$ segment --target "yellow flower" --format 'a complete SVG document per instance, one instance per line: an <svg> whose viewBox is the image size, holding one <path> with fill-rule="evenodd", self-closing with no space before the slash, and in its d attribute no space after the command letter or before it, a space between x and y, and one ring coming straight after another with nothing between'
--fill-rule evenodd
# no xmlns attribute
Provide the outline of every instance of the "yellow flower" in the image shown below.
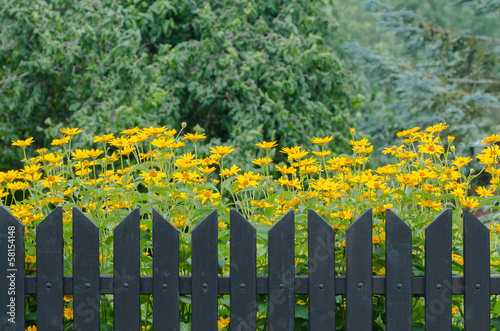
<svg viewBox="0 0 500 331"><path fill-rule="evenodd" d="M323 145L333 140L335 138L332 136L327 136L323 138L318 138L314 137L311 139L312 143Z"/></svg>
<svg viewBox="0 0 500 331"><path fill-rule="evenodd" d="M492 190L488 189L487 190L484 186L480 186L476 189L476 193L481 197L490 197L494 195Z"/></svg>
<svg viewBox="0 0 500 331"><path fill-rule="evenodd" d="M423 207L431 208L432 209L437 210L441 210L442 208L442 203L433 201L431 200L424 200L422 199L417 203Z"/></svg>
<svg viewBox="0 0 500 331"><path fill-rule="evenodd" d="M63 179L59 176L56 175L54 176L51 175L46 178L42 179L41 182L44 187L48 188L55 184L63 182Z"/></svg>
<svg viewBox="0 0 500 331"><path fill-rule="evenodd" d="M308 154L308 152L304 150L300 151L296 151L298 152L288 154L288 158L295 159L293 160L298 160L302 158L306 155Z"/></svg>
<svg viewBox="0 0 500 331"><path fill-rule="evenodd" d="M225 177L229 177L238 174L241 170L241 168L235 165L231 165L233 166L229 169L227 168L223 169L222 174Z"/></svg>
<svg viewBox="0 0 500 331"><path fill-rule="evenodd" d="M69 308L64 308L64 317L69 320L73 319L73 309Z"/></svg>
<svg viewBox="0 0 500 331"><path fill-rule="evenodd" d="M60 162L63 158L63 155L56 155L53 153L49 153L51 154L46 154L44 157L44 159L51 163L56 163Z"/></svg>
<svg viewBox="0 0 500 331"><path fill-rule="evenodd" d="M268 142L264 141L262 142L256 143L256 147L257 146L266 150L266 151L269 150L269 149L277 146L277 141L272 142Z"/></svg>
<svg viewBox="0 0 500 331"><path fill-rule="evenodd" d="M143 132L147 135L150 136L163 133L163 132L167 130L168 129L164 126L159 128L154 128L151 126L148 128L143 128Z"/></svg>
<svg viewBox="0 0 500 331"><path fill-rule="evenodd" d="M418 127L414 127L414 128L402 131L397 133L397 137L405 137L410 135L421 129Z"/></svg>
<svg viewBox="0 0 500 331"><path fill-rule="evenodd" d="M79 128L61 128L59 131L67 136L73 136L79 133L80 133L84 131L77 129Z"/></svg>
<svg viewBox="0 0 500 331"><path fill-rule="evenodd" d="M292 167L287 167L287 165L285 165L281 167L277 165L276 164L276 169L283 174L295 174L297 170L297 169L291 166Z"/></svg>
<svg viewBox="0 0 500 331"><path fill-rule="evenodd" d="M64 302L69 302L73 300L73 295L71 294L66 294L63 296Z"/></svg>
<svg viewBox="0 0 500 331"><path fill-rule="evenodd" d="M260 208L265 208L274 207L274 204L270 204L265 201L258 201L252 200L250 204L256 206Z"/></svg>
<svg viewBox="0 0 500 331"><path fill-rule="evenodd" d="M473 197L470 197L466 198L460 198L460 201L464 207L471 210L476 208L479 206L479 202L474 198Z"/></svg>
<svg viewBox="0 0 500 331"><path fill-rule="evenodd" d="M425 131L430 133L433 134L438 133L443 130L449 127L446 123L439 123L439 124L426 128L426 130Z"/></svg>
<svg viewBox="0 0 500 331"><path fill-rule="evenodd" d="M102 142L103 143L115 138L113 134L106 134L102 136L94 136L93 141L94 143L98 142Z"/></svg>
<svg viewBox="0 0 500 331"><path fill-rule="evenodd" d="M24 330L27 331L37 331L37 327L35 326L29 326Z"/></svg>
<svg viewBox="0 0 500 331"><path fill-rule="evenodd" d="M84 159L89 157L89 153L88 155L87 150L77 149L76 148L75 152L71 152L71 156L72 155L74 159Z"/></svg>
<svg viewBox="0 0 500 331"><path fill-rule="evenodd" d="M24 147L28 146L34 141L33 137L31 137L25 140L21 140L13 141L12 144L14 146Z"/></svg>
<svg viewBox="0 0 500 331"><path fill-rule="evenodd" d="M221 194L217 192L213 192L210 190L202 190L197 194L196 198L201 198L202 200L202 204L205 204L206 201L209 200L216 206L218 205L219 201L215 201L214 203L214 199L216 199L220 198Z"/></svg>
<svg viewBox="0 0 500 331"><path fill-rule="evenodd" d="M8 183L6 187L11 190L14 191L27 189L30 185L29 183L23 182L18 182L20 181L16 182Z"/></svg>
<svg viewBox="0 0 500 331"><path fill-rule="evenodd" d="M232 152L235 149L232 149L232 146L217 146L214 148L210 148L210 152L213 154L219 155L222 157Z"/></svg>
<svg viewBox="0 0 500 331"><path fill-rule="evenodd" d="M124 130L120 132L120 133L128 135L132 135L140 131L140 129L136 126L135 128Z"/></svg>
<svg viewBox="0 0 500 331"><path fill-rule="evenodd" d="M451 163L459 168L460 168L466 165L473 160L469 157L463 157L457 156L455 160L451 161L453 162Z"/></svg>
<svg viewBox="0 0 500 331"><path fill-rule="evenodd" d="M160 148L167 148L171 147L174 142L175 144L175 139L171 138L167 139L163 138L158 138L160 139L155 139L150 143L154 146Z"/></svg>
<svg viewBox="0 0 500 331"><path fill-rule="evenodd" d="M284 147L282 147L282 150L280 152L288 155L293 154L301 150L301 146L295 146L290 148Z"/></svg>
<svg viewBox="0 0 500 331"><path fill-rule="evenodd" d="M54 139L51 143L52 146L57 146L65 144L69 142L70 138L70 136L65 136L64 138L60 139Z"/></svg>
<svg viewBox="0 0 500 331"><path fill-rule="evenodd" d="M349 144L353 146L352 149L354 151L359 148L366 146L370 144L366 137L359 141L352 141L354 140L349 141Z"/></svg>
<svg viewBox="0 0 500 331"><path fill-rule="evenodd" d="M96 158L101 155L104 151L97 149L94 149L90 150L86 150L89 156L93 158Z"/></svg>
<svg viewBox="0 0 500 331"><path fill-rule="evenodd" d="M130 139L125 137L120 137L112 140L110 142L111 145L114 146L121 148L131 145L132 143Z"/></svg>
<svg viewBox="0 0 500 331"><path fill-rule="evenodd" d="M199 134L196 131L195 134L187 133L184 135L183 139L186 140L186 139L191 141L196 142L197 140L206 138L206 137L205 133Z"/></svg>
<svg viewBox="0 0 500 331"><path fill-rule="evenodd" d="M33 174L37 172L41 167L40 165L36 165L30 166L31 165L26 165L22 171L26 174Z"/></svg>
<svg viewBox="0 0 500 331"><path fill-rule="evenodd" d="M426 142L424 145L420 145L418 146L420 154L421 153L434 155L436 156L443 153L444 151L444 147L438 144L434 141L428 141L430 142Z"/></svg>
<svg viewBox="0 0 500 331"><path fill-rule="evenodd" d="M291 180L287 180L289 179L282 177L278 179L278 180L280 184L290 187L293 187L298 189L302 189L302 186L299 180L300 179L295 178Z"/></svg>
<svg viewBox="0 0 500 331"><path fill-rule="evenodd" d="M144 172L141 174L140 175L144 180L148 181L152 180L156 183L159 179L167 177L165 176L167 175L163 172L154 170L149 171L151 172Z"/></svg>
<svg viewBox="0 0 500 331"><path fill-rule="evenodd" d="M500 135L494 134L490 136L483 139L482 138L481 144L490 143L494 143L500 141Z"/></svg>
<svg viewBox="0 0 500 331"><path fill-rule="evenodd" d="M271 160L273 159L264 157L262 158L258 158L253 160L252 163L257 164L255 165L261 166L265 165L273 161Z"/></svg>
<svg viewBox="0 0 500 331"><path fill-rule="evenodd" d="M215 167L211 167L205 166L207 167L198 167L196 168L202 172L202 173L207 175L216 170L216 168Z"/></svg>
<svg viewBox="0 0 500 331"><path fill-rule="evenodd" d="M230 321L230 317L225 318L221 317L218 321L217 323L218 327L218 329L220 329L224 328L229 325Z"/></svg>
<svg viewBox="0 0 500 331"><path fill-rule="evenodd" d="M323 158L331 154L332 152L328 150L324 150L326 151L316 152L318 151L313 151L311 152L321 158Z"/></svg>
<svg viewBox="0 0 500 331"><path fill-rule="evenodd" d="M463 265L463 257L457 254L452 254L452 259L457 263L461 265Z"/></svg>
<svg viewBox="0 0 500 331"><path fill-rule="evenodd" d="M227 224L224 222L218 222L218 228L223 228L227 227Z"/></svg>

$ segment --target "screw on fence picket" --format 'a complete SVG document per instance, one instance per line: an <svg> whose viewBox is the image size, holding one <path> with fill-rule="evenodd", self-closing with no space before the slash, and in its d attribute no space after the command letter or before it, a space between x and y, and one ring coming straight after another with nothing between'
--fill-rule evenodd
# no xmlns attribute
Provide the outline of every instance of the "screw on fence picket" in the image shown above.
<svg viewBox="0 0 500 331"><path fill-rule="evenodd" d="M372 212L370 208L362 214L346 231L346 331L363 331L372 329Z"/></svg>
<svg viewBox="0 0 500 331"><path fill-rule="evenodd" d="M0 315L0 330L14 330L25 331L25 289L24 285L25 277L25 270L24 233L25 229L23 224L8 211L4 206L0 206L0 248L2 252L0 259L0 269L4 273L0 279L0 304L2 308Z"/></svg>
<svg viewBox="0 0 500 331"><path fill-rule="evenodd" d="M335 230L320 216L312 210L308 210L308 256L309 296L309 324L310 330L319 330L324 331L331 330L335 330Z"/></svg>
<svg viewBox="0 0 500 331"><path fill-rule="evenodd" d="M41 330L62 330L63 326L63 307L64 305L63 294L63 212L62 207L57 207L36 227L37 281L37 328Z"/></svg>
<svg viewBox="0 0 500 331"><path fill-rule="evenodd" d="M99 316L100 308L100 297L99 293L100 289L99 278L99 229L82 211L77 208L73 208L73 292L74 316L73 323L75 331L86 331L99 330L100 326L100 320Z"/></svg>
<svg viewBox="0 0 500 331"><path fill-rule="evenodd" d="M442 331L451 330L452 323L451 314L452 292L451 254L452 236L452 209L447 209L440 214L437 218L426 227L425 232L425 325L427 331Z"/></svg>
<svg viewBox="0 0 500 331"><path fill-rule="evenodd" d="M477 331L486 330L490 330L490 233L489 229L484 225L468 210L463 210L464 232L463 236L464 248L464 282L465 286L464 303L465 312L464 321L466 330L472 330Z"/></svg>
<svg viewBox="0 0 500 331"><path fill-rule="evenodd" d="M116 330L139 330L140 326L140 297L139 288L140 266L140 215L139 208L136 208L122 221L116 227L114 231L114 268L113 272L114 294L114 326Z"/></svg>
<svg viewBox="0 0 500 331"><path fill-rule="evenodd" d="M390 210L386 210L386 276L386 331L397 331L412 330L412 229Z"/></svg>
<svg viewBox="0 0 500 331"><path fill-rule="evenodd" d="M256 228L249 222L235 209L230 209L230 280L231 284L230 307L230 311L231 329L241 331L256 330Z"/></svg>
<svg viewBox="0 0 500 331"><path fill-rule="evenodd" d="M211 330L217 331L218 303L218 291L217 287L218 273L218 255L217 251L218 235L218 221L217 210L213 210L192 232L192 331Z"/></svg>
<svg viewBox="0 0 500 331"><path fill-rule="evenodd" d="M294 294L295 267L294 246L294 213L291 209L275 224L271 228L268 233L269 260L268 273L269 290L268 303L268 318L270 331L293 330L294 326L295 301Z"/></svg>
<svg viewBox="0 0 500 331"><path fill-rule="evenodd" d="M179 330L179 231L171 223L167 221L155 210L153 210L153 323L155 330Z"/></svg>

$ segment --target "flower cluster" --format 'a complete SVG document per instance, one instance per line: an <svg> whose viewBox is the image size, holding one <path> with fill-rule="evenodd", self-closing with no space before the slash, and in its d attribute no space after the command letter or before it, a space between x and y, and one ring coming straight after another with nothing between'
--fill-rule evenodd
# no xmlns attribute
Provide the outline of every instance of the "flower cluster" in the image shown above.
<svg viewBox="0 0 500 331"><path fill-rule="evenodd" d="M337 155L327 147L334 137L312 137L310 150L301 146L279 147L277 141L255 143L262 152L245 165L227 164L226 156L236 150L231 146L208 146L206 155L199 155L197 144L207 137L202 133L186 133L164 127L134 128L94 137L92 149L71 149L72 140L82 131L77 128L62 128L63 138L53 140L51 151L45 148L37 149L35 157L27 158L26 148L33 143L33 138L15 141L12 145L22 147L24 155L24 169L0 172L0 202L26 225L27 259L35 256L33 243L35 226L56 206L63 206L65 223L71 222L70 207L77 206L99 226L103 240L102 272L110 271L112 249L105 239L112 236L112 228L133 208L140 206L142 215L141 230L148 234L151 229L150 213L154 207L179 229L188 246L191 229L214 208L219 209L221 241L227 240L228 209L234 207L258 226L269 228L290 209L296 209L297 237L299 251L307 254L306 244L307 232L305 217L307 208L320 213L338 231L337 244L342 249L345 244L344 231L365 209L372 208L374 216L373 244L383 248L385 238L384 213L390 208L410 225L419 238L414 241L416 252L422 244L422 230L444 208L453 207L455 230L459 231L461 209L481 210L487 215L493 235L499 232L494 205L499 201L500 170L498 164L500 155L499 136L494 134L482 140L483 144L490 144L474 157L455 155L454 136L440 137L447 124L441 123L422 130L418 127L396 133L402 143L384 149L382 153L391 156L393 162L371 169L368 164L374 147L367 138L357 137L355 130L351 130L350 153ZM374 274L385 274L384 256L374 256ZM142 266L146 270L151 265L150 241L145 242ZM271 157L274 147L286 156L287 162L276 164ZM481 174L488 175L487 185L473 187L473 180ZM337 273L343 273L344 252L339 249ZM461 250L458 240L454 250L454 260L460 266ZM422 255L415 254L416 270L423 269ZM187 247L183 268L187 274L190 270ZM469 165L475 161L479 171L472 171ZM222 317L219 325L224 327L230 322ZM305 261L297 260L297 271L302 263L306 271ZM71 227L67 223L65 233L70 236ZM265 256L258 256L259 261L265 265ZM223 250L220 258L228 259ZM27 265L34 265L37 261L31 260Z"/></svg>

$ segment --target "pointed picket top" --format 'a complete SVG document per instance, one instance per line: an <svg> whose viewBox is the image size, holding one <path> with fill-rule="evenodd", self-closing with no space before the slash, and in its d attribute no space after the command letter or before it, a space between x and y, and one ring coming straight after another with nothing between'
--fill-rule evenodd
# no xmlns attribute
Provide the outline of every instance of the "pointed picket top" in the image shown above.
<svg viewBox="0 0 500 331"><path fill-rule="evenodd" d="M313 210L309 208L308 213L308 257L309 293L309 318L310 330L314 331L317 330L325 331L330 330L335 330L335 236L335 231L332 226Z"/></svg>
<svg viewBox="0 0 500 331"><path fill-rule="evenodd" d="M256 228L236 210L231 208L230 213L230 278L231 282L230 311L231 328L238 330L255 330L256 328L256 259Z"/></svg>
<svg viewBox="0 0 500 331"><path fill-rule="evenodd" d="M268 232L269 264L268 268L269 280L269 298L268 302L269 320L269 330L294 330L294 306L295 302L294 293L295 266L294 245L294 236L295 232L294 223L294 211L290 210L275 224L271 228Z"/></svg>
<svg viewBox="0 0 500 331"><path fill-rule="evenodd" d="M113 273L114 297L114 325L117 330L131 329L136 330L140 329L140 294L139 289L140 267L140 209L136 208L131 212L114 228L114 261L113 265L114 269Z"/></svg>
<svg viewBox="0 0 500 331"><path fill-rule="evenodd" d="M24 224L17 219L6 207L0 205L0 249L2 253L2 258L0 258L0 269L3 273L0 279L0 306L2 307L0 311L0 330L18 330L23 331L25 328L25 322L24 313L25 309L24 284L25 268L24 233L25 229ZM15 282L15 292L12 292L12 282ZM14 256L8 256L8 253L14 253Z"/></svg>
<svg viewBox="0 0 500 331"><path fill-rule="evenodd" d="M179 263L179 230L168 221L155 209L153 209L153 325L155 325L155 330L179 330Z"/></svg>
<svg viewBox="0 0 500 331"><path fill-rule="evenodd" d="M73 210L73 293L74 307L85 307L85 309L75 309L73 322L75 330L98 330L100 325L99 313L100 315L99 274L99 228L79 209L74 206Z"/></svg>
<svg viewBox="0 0 500 331"><path fill-rule="evenodd" d="M16 221L18 226L22 226L24 229L24 224L17 218L4 206L0 206L0 226L4 226L4 224L14 225L9 223L15 223Z"/></svg>
<svg viewBox="0 0 500 331"><path fill-rule="evenodd" d="M464 294L464 317L465 329L481 331L490 329L490 248L490 230L483 224L468 210L463 210L464 231L463 235L464 249L464 283L465 287Z"/></svg>
<svg viewBox="0 0 500 331"><path fill-rule="evenodd" d="M425 329L429 331L444 331L451 330L451 315L452 293L451 288L452 272L451 268L452 240L452 209L446 209L434 220L425 228L425 304Z"/></svg>
<svg viewBox="0 0 500 331"><path fill-rule="evenodd" d="M218 310L218 293L217 289L218 269L218 215L217 210L213 210L192 232L192 330L217 330Z"/></svg>
<svg viewBox="0 0 500 331"><path fill-rule="evenodd" d="M37 275L36 279L37 283L37 326L41 329L46 329L59 330L63 328L63 307L64 305L63 296L63 210L60 206L54 209L37 227L36 232Z"/></svg>
<svg viewBox="0 0 500 331"><path fill-rule="evenodd" d="M385 212L386 224L386 316L386 327L387 331L395 331L412 330L412 229L391 210L387 209Z"/></svg>
<svg viewBox="0 0 500 331"><path fill-rule="evenodd" d="M372 324L372 210L368 209L354 222L347 228L346 233L346 331L371 330ZM363 315L363 319L358 317Z"/></svg>

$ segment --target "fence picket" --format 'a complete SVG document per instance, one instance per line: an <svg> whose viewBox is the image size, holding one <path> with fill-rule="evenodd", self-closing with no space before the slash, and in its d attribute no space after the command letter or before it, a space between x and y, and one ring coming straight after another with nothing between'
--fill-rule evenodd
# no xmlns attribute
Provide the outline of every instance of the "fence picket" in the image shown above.
<svg viewBox="0 0 500 331"><path fill-rule="evenodd" d="M116 227L114 231L114 269L113 273L114 293L114 325L116 330L140 330L140 299L139 288L140 266L140 215L139 208L136 208L122 221Z"/></svg>
<svg viewBox="0 0 500 331"><path fill-rule="evenodd" d="M390 210L386 210L386 310L386 331L397 331L412 330L412 233L411 228Z"/></svg>
<svg viewBox="0 0 500 331"><path fill-rule="evenodd" d="M256 330L256 228L249 222L235 209L230 209L230 278L231 284L230 307L230 314L231 328L239 331Z"/></svg>
<svg viewBox="0 0 500 331"><path fill-rule="evenodd" d="M425 297L425 321L426 331L442 331L451 330L451 306L452 298L451 267L452 222L452 212L450 208L441 213L438 217L427 226L425 230L425 280L426 284Z"/></svg>
<svg viewBox="0 0 500 331"><path fill-rule="evenodd" d="M37 328L41 330L62 330L63 328L63 257L63 229L62 225L63 215L62 207L57 207L37 226L36 231L37 277Z"/></svg>
<svg viewBox="0 0 500 331"><path fill-rule="evenodd" d="M370 208L362 214L355 222L350 225L346 231L346 331L363 331L372 329L372 212Z"/></svg>
<svg viewBox="0 0 500 331"><path fill-rule="evenodd" d="M218 269L218 255L217 251L218 233L218 221L217 210L213 210L192 232L192 331L209 330L217 331L218 309L218 293L217 289Z"/></svg>
<svg viewBox="0 0 500 331"><path fill-rule="evenodd" d="M490 238L489 229L484 225L472 214L467 210L463 210L464 232L464 282L465 286L464 303L465 312L464 321L466 330L472 330L477 331L486 330L490 330L490 286L489 282L490 270Z"/></svg>
<svg viewBox="0 0 500 331"><path fill-rule="evenodd" d="M295 260L294 255L294 236L295 232L294 225L294 213L291 209L276 223L272 227L268 233L269 260L268 269L269 278L268 315L269 331L294 330L295 297L294 296Z"/></svg>
<svg viewBox="0 0 500 331"><path fill-rule="evenodd" d="M310 330L318 330L324 331L331 330L335 330L335 235L335 231L322 217L312 210L308 210L308 264L309 286L309 322Z"/></svg>
<svg viewBox="0 0 500 331"><path fill-rule="evenodd" d="M155 210L153 210L153 325L155 331L162 330L179 330L179 231L171 223L167 221Z"/></svg>
<svg viewBox="0 0 500 331"><path fill-rule="evenodd" d="M73 208L73 294L74 314L73 323L75 331L91 331L100 329L100 314L99 275L99 229L82 211L77 208Z"/></svg>
<svg viewBox="0 0 500 331"><path fill-rule="evenodd" d="M2 250L2 255L0 258L0 267L3 273L2 277L0 277L0 303L2 308L0 315L0 330L8 330L25 331L25 297L24 290L25 266L24 225L7 210L4 206L0 206L0 247Z"/></svg>

